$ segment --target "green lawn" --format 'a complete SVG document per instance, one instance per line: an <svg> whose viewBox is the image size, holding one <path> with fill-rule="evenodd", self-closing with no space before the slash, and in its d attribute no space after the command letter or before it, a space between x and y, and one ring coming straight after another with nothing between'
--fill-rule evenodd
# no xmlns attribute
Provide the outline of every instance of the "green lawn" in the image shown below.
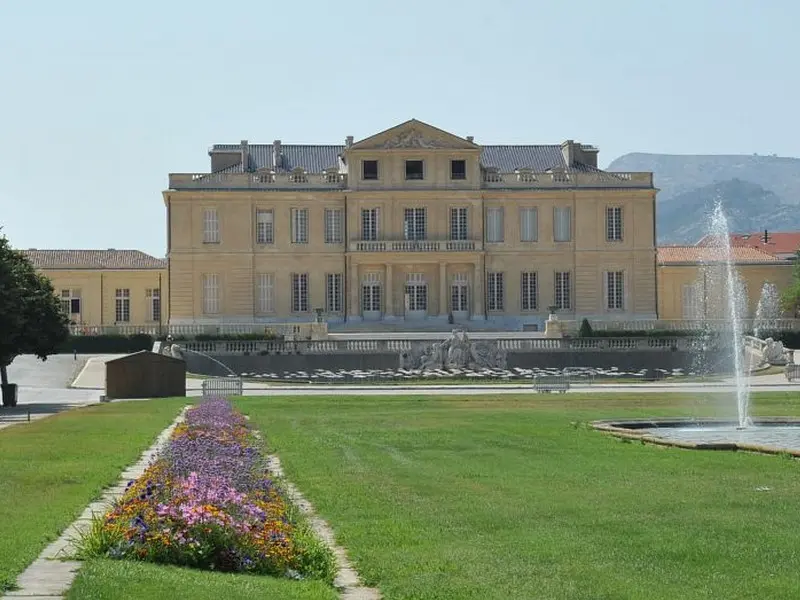
<svg viewBox="0 0 800 600"><path fill-rule="evenodd" d="M800 464L780 457L741 453L691 451L622 442L581 425L594 418L702 414L711 403L676 395L569 395L561 396L437 397L277 397L240 399L237 404L261 426L292 479L331 524L368 585L379 585L386 599L636 599L659 600L782 598L800 598L800 549L794 525L800 510ZM757 414L798 414L795 394L769 394L754 399Z"/></svg>
<svg viewBox="0 0 800 600"><path fill-rule="evenodd" d="M67 600L128 600L174 598L184 598L194 600L248 600L254 598L264 598L286 600L336 600L338 596L334 589L321 582L299 582L266 577L238 575L207 572L130 561L92 560L83 567L67 596Z"/></svg>
<svg viewBox="0 0 800 600"><path fill-rule="evenodd" d="M135 460L176 416L186 399L164 401L111 403L66 412L45 419L0 430L0 564L0 594L12 585L17 577L40 552L64 530L104 488L116 482L121 471Z"/></svg>

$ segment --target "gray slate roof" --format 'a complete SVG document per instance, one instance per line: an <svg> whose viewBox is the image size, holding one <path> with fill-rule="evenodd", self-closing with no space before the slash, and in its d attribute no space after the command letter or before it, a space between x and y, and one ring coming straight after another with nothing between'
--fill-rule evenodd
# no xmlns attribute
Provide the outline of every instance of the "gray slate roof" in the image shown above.
<svg viewBox="0 0 800 600"><path fill-rule="evenodd" d="M95 250L46 249L48 250L30 249L21 251L31 262L35 268L43 270L66 270L97 269L120 270L138 270L163 269L167 267L167 260L157 258L137 250L118 250L114 249L102 250Z"/></svg>
<svg viewBox="0 0 800 600"><path fill-rule="evenodd" d="M512 172L520 168L529 168L536 172L543 172L555 168L568 168L563 156L560 145L481 145L481 162L484 167L495 168L501 172ZM329 168L339 166L338 156L344 152L345 145L302 145L282 144L283 165L279 171L290 171L300 166L310 173L320 173ZM255 170L265 168L273 169L273 144L249 144L250 162L247 170ZM238 152L242 147L238 144L217 144L212 147L211 152ZM242 172L242 165L238 164L221 171L229 173ZM573 169L585 170L580 166L573 166Z"/></svg>

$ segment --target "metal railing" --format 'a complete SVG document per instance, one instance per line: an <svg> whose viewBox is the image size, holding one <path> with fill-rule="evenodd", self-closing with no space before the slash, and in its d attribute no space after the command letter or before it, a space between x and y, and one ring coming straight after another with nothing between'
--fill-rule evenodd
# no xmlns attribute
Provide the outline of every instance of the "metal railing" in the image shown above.
<svg viewBox="0 0 800 600"><path fill-rule="evenodd" d="M202 395L204 399L215 398L228 398L234 396L243 396L243 380L239 377L228 377L226 378L209 378L202 381Z"/></svg>
<svg viewBox="0 0 800 600"><path fill-rule="evenodd" d="M365 252L438 252L442 251L449 252L479 251L483 249L482 241L478 240L357 240L350 242L349 247L350 251Z"/></svg>

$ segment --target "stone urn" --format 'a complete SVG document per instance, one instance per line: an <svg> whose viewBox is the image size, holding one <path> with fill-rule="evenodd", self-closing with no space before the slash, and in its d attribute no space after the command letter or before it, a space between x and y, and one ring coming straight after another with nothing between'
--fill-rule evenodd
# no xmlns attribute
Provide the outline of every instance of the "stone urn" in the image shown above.
<svg viewBox="0 0 800 600"><path fill-rule="evenodd" d="M559 338L563 337L562 323L560 322L556 313L557 306L549 306L548 309L549 312L547 320L545 323L545 337L550 338Z"/></svg>

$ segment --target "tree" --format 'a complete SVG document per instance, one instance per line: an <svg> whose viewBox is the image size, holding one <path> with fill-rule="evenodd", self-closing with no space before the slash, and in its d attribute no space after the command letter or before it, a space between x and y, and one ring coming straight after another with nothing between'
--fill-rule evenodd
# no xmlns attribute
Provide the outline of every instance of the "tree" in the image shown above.
<svg viewBox="0 0 800 600"><path fill-rule="evenodd" d="M62 309L60 301L55 295L54 289L49 279L38 273L24 254L13 249L5 236L0 233L0 380L5 396L8 384L7 368L16 356L23 354L33 354L42 360L55 353L69 336L69 319Z"/></svg>
<svg viewBox="0 0 800 600"><path fill-rule="evenodd" d="M800 313L800 250L798 250L795 255L792 279L792 282L789 287L785 289L781 295L781 304L783 309L792 314L796 319Z"/></svg>

